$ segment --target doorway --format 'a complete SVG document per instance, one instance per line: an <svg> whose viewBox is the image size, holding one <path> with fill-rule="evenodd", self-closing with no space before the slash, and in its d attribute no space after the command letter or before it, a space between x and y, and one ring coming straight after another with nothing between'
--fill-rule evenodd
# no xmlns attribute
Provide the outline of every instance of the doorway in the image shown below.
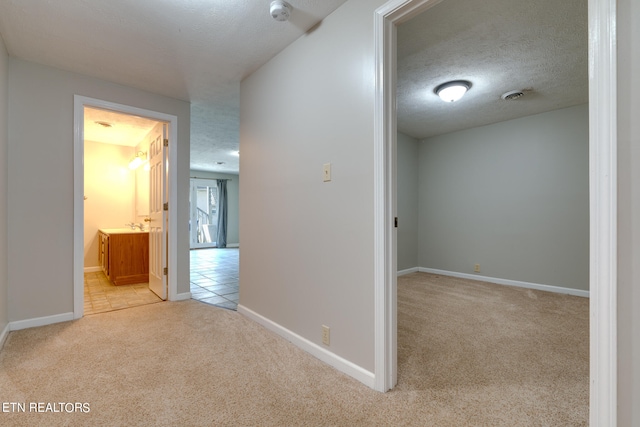
<svg viewBox="0 0 640 427"><path fill-rule="evenodd" d="M205 248L217 247L218 213L218 192L216 181L196 178L191 178L189 198L190 202L190 220L189 224L190 232L190 249Z"/></svg>
<svg viewBox="0 0 640 427"><path fill-rule="evenodd" d="M141 118L155 122L156 132L149 133L150 139L144 143L148 145L147 152L134 148L132 159L148 160L149 170L144 172L144 165L137 173L141 177L149 177L150 197L145 199L142 194L129 210L131 221L126 221L118 230L128 227L142 231L145 227L149 236L147 262L149 269L149 286L155 287L154 291L162 299L175 299L177 294L176 255L177 255L175 215L169 215L169 205L177 206L176 197L177 179L174 173L169 173L176 170L176 145L169 142L177 140L177 117L139 108L75 95L74 101L74 318L81 318L84 314L85 289L84 284L85 234L84 230L85 220L85 171L84 167L85 147L85 125L84 116L85 108L89 108ZM125 274L120 282L124 285L128 278ZM145 204L149 206L148 210L144 211ZM143 184L144 178L137 181Z"/></svg>
<svg viewBox="0 0 640 427"><path fill-rule="evenodd" d="M165 123L136 116L84 106L84 305L85 315L99 313L162 301L167 297L161 286L153 290L149 279L151 255L155 255L158 249L150 250L151 219L150 214L150 176L153 172L151 151L156 141L163 139Z"/></svg>
<svg viewBox="0 0 640 427"><path fill-rule="evenodd" d="M226 174L214 172L192 171L193 175L190 178L190 208L189 229L191 238L190 263L190 290L192 299L220 307L236 310L239 298L239 236L238 219L239 174Z"/></svg>
<svg viewBox="0 0 640 427"><path fill-rule="evenodd" d="M590 203L590 344L591 382L590 420L593 425L615 425L616 413L616 291L615 287L616 265L616 203L615 199L616 177L616 76L615 35L615 4L615 0L591 0L589 4L589 61L591 68L589 77ZM376 267L375 276L375 388L381 392L393 388L397 380L396 303L396 232L393 226L393 219L396 214L396 157L395 81L396 77L396 26L437 4L440 0L398 0L389 2L376 11L375 28L376 80L375 125L375 222L376 226L375 239Z"/></svg>

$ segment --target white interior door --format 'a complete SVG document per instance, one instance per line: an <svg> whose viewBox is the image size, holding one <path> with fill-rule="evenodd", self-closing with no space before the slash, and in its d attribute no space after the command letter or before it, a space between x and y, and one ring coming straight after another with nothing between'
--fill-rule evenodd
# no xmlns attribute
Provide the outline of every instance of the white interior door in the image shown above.
<svg viewBox="0 0 640 427"><path fill-rule="evenodd" d="M151 133L151 140L149 148L149 187L150 191L149 200L150 221L149 226L149 288L163 300L167 300L167 219L168 215L167 196L167 148L165 143L167 136L167 123L158 123Z"/></svg>

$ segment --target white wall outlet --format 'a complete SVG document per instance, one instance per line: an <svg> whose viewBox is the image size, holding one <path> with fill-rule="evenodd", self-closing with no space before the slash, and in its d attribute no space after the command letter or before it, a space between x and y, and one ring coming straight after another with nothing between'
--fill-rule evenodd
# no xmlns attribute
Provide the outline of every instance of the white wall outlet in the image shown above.
<svg viewBox="0 0 640 427"><path fill-rule="evenodd" d="M322 343L325 345L329 346L330 344L330 329L328 326L322 325Z"/></svg>
<svg viewBox="0 0 640 427"><path fill-rule="evenodd" d="M323 182L327 182L331 181L331 163L325 163L323 166Z"/></svg>
<svg viewBox="0 0 640 427"><path fill-rule="evenodd" d="M474 268L474 272L480 272L480 264L475 264Z"/></svg>

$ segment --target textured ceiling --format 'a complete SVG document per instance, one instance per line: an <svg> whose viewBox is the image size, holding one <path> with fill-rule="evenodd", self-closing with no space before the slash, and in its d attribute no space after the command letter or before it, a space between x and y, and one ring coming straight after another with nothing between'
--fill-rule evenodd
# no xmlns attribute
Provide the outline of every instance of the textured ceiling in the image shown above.
<svg viewBox="0 0 640 427"><path fill-rule="evenodd" d="M481 2L469 0L446 0L398 27L398 130L418 139L585 103L588 103L588 45L587 0L490 0ZM451 80L468 80L473 86L459 102L445 104L433 91L438 85ZM502 101L501 94L512 90L525 90L525 96L513 101Z"/></svg>
<svg viewBox="0 0 640 427"><path fill-rule="evenodd" d="M134 147L141 142L144 137L150 132L157 122L146 118L104 110L85 107L84 112L84 139L90 141L120 145ZM107 124L110 126L103 126Z"/></svg>
<svg viewBox="0 0 640 427"><path fill-rule="evenodd" d="M288 0L293 9L289 22L276 22L269 14L270 0L68 0L61 1L40 0L0 0L0 33L11 56L95 77L191 102L192 116L191 133L192 167L203 170L238 171L238 158L228 155L229 151L237 150L239 142L239 82L341 5L346 0ZM228 162L221 167L214 165L218 161Z"/></svg>
<svg viewBox="0 0 640 427"><path fill-rule="evenodd" d="M239 147L239 82L342 4L346 0L288 0L294 9L289 22L277 22L269 16L269 0L0 0L0 33L11 56L107 80L191 102L191 169L238 173L238 158L232 154ZM398 28L398 130L420 139L434 135L587 102L587 0L484 0L446 0ZM446 105L432 93L435 85L454 79L467 79L474 85L462 101ZM530 89L525 97L507 102L500 99L501 93L514 89Z"/></svg>

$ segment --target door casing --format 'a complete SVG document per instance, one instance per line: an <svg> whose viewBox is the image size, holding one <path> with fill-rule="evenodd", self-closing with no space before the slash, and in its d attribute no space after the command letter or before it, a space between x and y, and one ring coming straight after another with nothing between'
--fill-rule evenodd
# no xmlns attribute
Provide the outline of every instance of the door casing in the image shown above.
<svg viewBox="0 0 640 427"><path fill-rule="evenodd" d="M617 422L617 166L617 111L616 0L588 0L589 52L589 168L590 216L590 426L615 426ZM393 223L396 211L396 49L396 26L444 0L391 0L375 11L374 22L375 57L374 179L375 269L374 273L375 327L374 353L375 389L384 392L394 387L397 380L396 238Z"/></svg>
<svg viewBox="0 0 640 427"><path fill-rule="evenodd" d="M177 116L140 108L74 94L74 193L73 228L74 235L73 252L73 287L74 319L81 318L84 314L84 169L84 106L114 111L127 114L145 117L169 124L168 184L169 216L167 233L169 242L167 256L168 276L168 300L178 300L177 277L177 205L177 138L178 120Z"/></svg>

